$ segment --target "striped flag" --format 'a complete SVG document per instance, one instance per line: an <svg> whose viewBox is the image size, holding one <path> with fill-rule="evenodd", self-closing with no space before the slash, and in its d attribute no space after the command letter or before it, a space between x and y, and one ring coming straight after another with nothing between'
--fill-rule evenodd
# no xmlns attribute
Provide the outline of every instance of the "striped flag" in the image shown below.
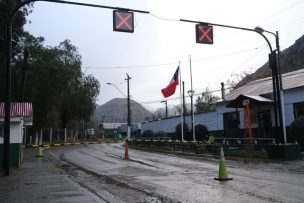
<svg viewBox="0 0 304 203"><path fill-rule="evenodd" d="M162 89L161 91L164 97L165 98L169 97L174 94L176 89L177 85L179 85L179 66L178 66L169 84L166 88Z"/></svg>

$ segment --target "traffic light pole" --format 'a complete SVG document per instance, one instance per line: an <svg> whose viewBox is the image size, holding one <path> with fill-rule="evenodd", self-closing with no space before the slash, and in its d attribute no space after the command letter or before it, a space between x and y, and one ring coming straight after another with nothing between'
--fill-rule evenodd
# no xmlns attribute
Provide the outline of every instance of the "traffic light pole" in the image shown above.
<svg viewBox="0 0 304 203"><path fill-rule="evenodd" d="M15 15L21 7L22 8L24 5L38 1L48 2L53 3L66 4L82 6L91 7L122 10L135 12L138 13L148 14L151 12L141 10L137 10L126 8L106 6L99 5L93 4L82 3L69 1L53 0L26 0L17 4L13 10L9 14L5 22L5 40L4 40L6 52L6 62L5 85L5 106L4 129L4 136L3 159L3 167L5 170L5 175L8 177L10 173L9 168L10 159L9 161L10 133L10 119L11 97L11 70L12 48L12 22Z"/></svg>

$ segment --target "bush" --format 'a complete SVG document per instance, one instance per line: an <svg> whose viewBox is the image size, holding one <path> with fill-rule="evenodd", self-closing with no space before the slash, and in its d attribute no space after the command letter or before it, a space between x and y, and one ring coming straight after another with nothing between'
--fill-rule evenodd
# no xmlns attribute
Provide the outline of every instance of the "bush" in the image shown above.
<svg viewBox="0 0 304 203"><path fill-rule="evenodd" d="M143 132L142 136L145 137L153 137L154 135L153 131L151 130L147 130Z"/></svg>
<svg viewBox="0 0 304 203"><path fill-rule="evenodd" d="M208 129L204 126L205 125L199 124L195 126L195 132L196 140L199 141L203 141L207 139L206 135L208 134Z"/></svg>
<svg viewBox="0 0 304 203"><path fill-rule="evenodd" d="M177 139L181 140L182 138L181 124L178 124L176 127L175 133L176 135L176 139ZM189 129L187 125L186 123L184 126L183 124L184 136L184 140L187 136L189 131Z"/></svg>
<svg viewBox="0 0 304 203"><path fill-rule="evenodd" d="M290 142L294 142L296 141L301 144L302 148L304 147L304 133L303 135L304 129L304 115L297 117L292 123L291 123L289 132L288 141Z"/></svg>
<svg viewBox="0 0 304 203"><path fill-rule="evenodd" d="M167 134L163 131L158 131L160 132L156 132L154 135L154 137L167 137Z"/></svg>

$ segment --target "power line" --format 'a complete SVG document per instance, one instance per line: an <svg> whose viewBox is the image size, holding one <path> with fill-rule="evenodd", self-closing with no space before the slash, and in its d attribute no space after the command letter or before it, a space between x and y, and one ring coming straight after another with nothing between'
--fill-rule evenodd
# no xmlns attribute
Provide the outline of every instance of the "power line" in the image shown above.
<svg viewBox="0 0 304 203"><path fill-rule="evenodd" d="M101 66L97 67L87 66L81 68L83 69L125 69L144 68L159 67L164 66L175 65L178 63L174 62L169 62L171 63L150 64L148 65L143 65L125 66ZM261 46L249 49L233 52L215 56L208 57L195 59L191 60L194 62L208 60L215 59L228 56L235 55L247 52L261 48L263 48L263 49L267 47L268 46L264 45L262 46ZM185 61L181 61L181 63L187 63L190 61L183 60Z"/></svg>
<svg viewBox="0 0 304 203"><path fill-rule="evenodd" d="M161 17L154 14L150 12L149 14L153 17L159 20L166 21L174 21L179 22L179 19L173 19Z"/></svg>

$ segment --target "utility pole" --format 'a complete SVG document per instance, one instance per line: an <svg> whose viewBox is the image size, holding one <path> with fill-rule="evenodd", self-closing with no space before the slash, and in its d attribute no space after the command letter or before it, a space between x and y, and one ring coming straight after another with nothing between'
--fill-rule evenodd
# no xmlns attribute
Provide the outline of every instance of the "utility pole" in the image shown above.
<svg viewBox="0 0 304 203"><path fill-rule="evenodd" d="M167 119L168 117L168 113L167 100L163 101L161 101L161 103L165 103L165 111L166 115L165 115Z"/></svg>
<svg viewBox="0 0 304 203"><path fill-rule="evenodd" d="M130 138L131 132L131 119L130 104L130 94L129 81L131 78L126 72L127 78L124 80L127 80L127 107L128 111L127 109L128 113L127 126L127 140L131 139Z"/></svg>
<svg viewBox="0 0 304 203"><path fill-rule="evenodd" d="M280 92L279 90L280 104L281 104L280 108L281 116L280 120L281 122L281 126L283 133L284 142L285 144L287 143L286 132L285 114L284 99L283 92L282 75L281 66L280 57L281 55L279 41L279 34L277 30L275 35L274 35L276 39L276 43L277 53L278 54L277 59L278 76L279 78L279 86ZM273 34L275 33L270 33Z"/></svg>

